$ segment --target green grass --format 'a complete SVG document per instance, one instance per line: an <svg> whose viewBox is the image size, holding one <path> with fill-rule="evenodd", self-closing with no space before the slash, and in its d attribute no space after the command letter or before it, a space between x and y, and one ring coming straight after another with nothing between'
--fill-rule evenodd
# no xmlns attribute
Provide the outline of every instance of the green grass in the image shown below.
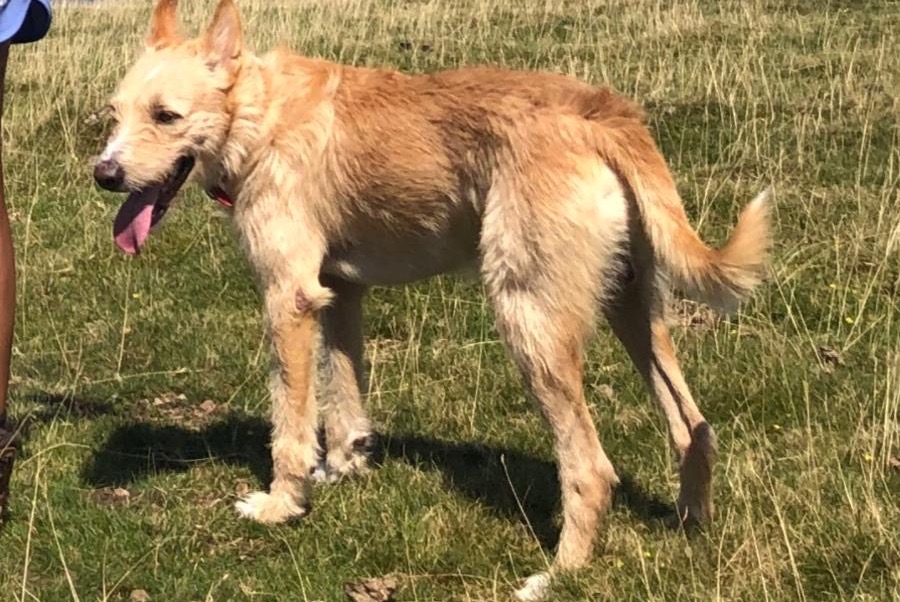
<svg viewBox="0 0 900 602"><path fill-rule="evenodd" d="M342 583L364 577L399 574L399 600L506 600L516 580L546 565L559 527L551 444L502 348L477 285L445 278L411 287L374 291L367 304L370 387L367 406L384 439L382 467L365 478L316 489L312 515L298 524L268 528L238 520L231 507L240 492L265 484L267 471L267 361L258 297L225 219L197 190L187 191L139 261L127 259L111 245L111 223L118 200L91 185L90 161L103 145L102 125L91 121L140 47L150 3L58 9L52 35L38 45L12 50L3 130L5 166L20 278L11 411L23 430L23 449L13 481L12 520L0 535L0 600L123 600L140 588L155 600L343 600ZM262 51L280 40L307 54L354 63L423 71L481 62L555 70L612 85L646 105L653 130L678 179L690 215L707 240L722 240L741 206L769 182L776 184L776 248L770 281L736 317L675 327L680 357L695 395L718 434L717 517L711 528L692 537L666 528L660 517L674 499L676 482L662 422L628 360L603 324L590 351L585 383L605 448L626 481L607 520L592 565L555 585L554 600L886 601L900 598L900 222L900 47L898 2L521 0L442 2L248 0L241 3L251 44ZM196 28L210 15L208 2L185 2L185 20Z"/></svg>

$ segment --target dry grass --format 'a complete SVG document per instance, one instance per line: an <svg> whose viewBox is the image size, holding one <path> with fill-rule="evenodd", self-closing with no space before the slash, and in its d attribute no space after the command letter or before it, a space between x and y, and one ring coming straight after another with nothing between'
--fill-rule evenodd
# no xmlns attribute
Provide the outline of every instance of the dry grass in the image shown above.
<svg viewBox="0 0 900 602"><path fill-rule="evenodd" d="M368 305L371 413L386 437L384 466L368 478L317 490L313 515L298 525L268 529L238 521L229 507L240 492L264 479L267 470L265 356L257 296L223 218L196 190L185 195L139 261L124 259L109 243L115 200L93 189L89 158L102 147L103 124L92 119L141 44L150 2L106 2L97 7L61 6L50 39L12 52L3 136L7 179L21 274L12 406L26 437L15 479L14 520L0 536L0 597L4 600L122 600L141 588L155 600L341 600L343 581L397 573L401 600L506 600L513 582L545 564L555 533L556 498L548 436L522 394L476 286L447 279L402 289L375 291ZM774 2L522 0L439 2L253 0L240 2L252 44L262 50L281 40L304 53L358 64L387 65L418 71L481 62L560 71L612 85L644 102L693 218L706 238L721 240L741 204L770 182L776 184L777 249L770 282L737 318L690 321L678 328L680 354L695 394L719 434L718 519L708 532L690 537L666 529L659 518L675 493L674 476L661 422L623 353L600 327L586 380L602 439L619 472L627 476L592 566L555 587L556 600L887 600L900 598L900 202L898 2ZM209 2L185 2L185 20L197 29L209 13ZM213 399L220 411L207 417L189 409ZM186 395L175 407L153 405L172 391Z"/></svg>

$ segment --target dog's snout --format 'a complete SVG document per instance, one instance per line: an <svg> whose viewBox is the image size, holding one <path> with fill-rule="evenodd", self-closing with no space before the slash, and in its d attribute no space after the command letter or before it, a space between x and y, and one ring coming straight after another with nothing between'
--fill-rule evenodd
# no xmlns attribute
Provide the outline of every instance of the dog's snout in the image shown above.
<svg viewBox="0 0 900 602"><path fill-rule="evenodd" d="M95 164L94 171L94 176L95 180L100 187L109 191L120 192L124 191L125 174L121 165L113 159L102 159Z"/></svg>

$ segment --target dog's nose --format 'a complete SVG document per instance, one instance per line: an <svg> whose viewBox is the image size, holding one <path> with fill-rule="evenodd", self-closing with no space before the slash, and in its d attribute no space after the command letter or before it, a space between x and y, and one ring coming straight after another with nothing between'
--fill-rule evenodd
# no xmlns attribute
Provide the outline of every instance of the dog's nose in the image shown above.
<svg viewBox="0 0 900 602"><path fill-rule="evenodd" d="M124 191L124 182L125 176L124 171L119 163L112 159L104 159L97 162L94 169L94 177L98 185L102 188L110 191L119 192Z"/></svg>

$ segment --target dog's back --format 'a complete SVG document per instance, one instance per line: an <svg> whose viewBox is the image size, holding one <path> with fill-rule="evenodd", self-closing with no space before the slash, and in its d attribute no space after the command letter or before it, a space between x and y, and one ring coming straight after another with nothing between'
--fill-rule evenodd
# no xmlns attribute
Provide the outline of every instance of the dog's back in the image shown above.
<svg viewBox="0 0 900 602"><path fill-rule="evenodd" d="M676 284L693 297L729 309L757 283L767 243L764 200L750 205L731 242L719 252L706 246L690 226L672 177L636 105L607 88L596 87L559 74L486 68L467 68L426 75L407 75L398 72L333 66L335 87L330 103L335 115L331 137L334 160L325 171L336 188L335 203L349 205L339 212L356 218L342 223L346 232L377 229L397 232L399 236L445 235L464 224L476 227L490 192L499 181L516 179L515 189L531 213L547 213L546 222L564 210L565 194L552 194L552 189L574 185L573 174L605 165L616 173L624 190L634 202L651 247Z"/></svg>
<svg viewBox="0 0 900 602"><path fill-rule="evenodd" d="M522 72L492 68L467 68L426 75L408 75L393 71L341 67L332 103L335 114L332 144L339 146L339 163L332 166L347 195L369 206L356 207L364 213L377 205L401 221L409 203L418 218L433 214L438 223L450 204L472 201L480 209L499 164L521 163L527 154L537 161L542 154L547 162L566 152L592 155L592 123L619 118L642 128L642 111L633 103L607 88L598 88L559 74Z"/></svg>
<svg viewBox="0 0 900 602"><path fill-rule="evenodd" d="M473 67L442 72L422 79L442 89L458 91L462 95L469 92L486 94L487 100L502 103L504 99L515 98L525 102L533 109L547 109L562 113L570 113L589 120L603 120L616 117L643 121L644 113L638 105L607 87L596 87L571 77L551 72L529 72L487 67ZM476 100L485 100L483 96Z"/></svg>

